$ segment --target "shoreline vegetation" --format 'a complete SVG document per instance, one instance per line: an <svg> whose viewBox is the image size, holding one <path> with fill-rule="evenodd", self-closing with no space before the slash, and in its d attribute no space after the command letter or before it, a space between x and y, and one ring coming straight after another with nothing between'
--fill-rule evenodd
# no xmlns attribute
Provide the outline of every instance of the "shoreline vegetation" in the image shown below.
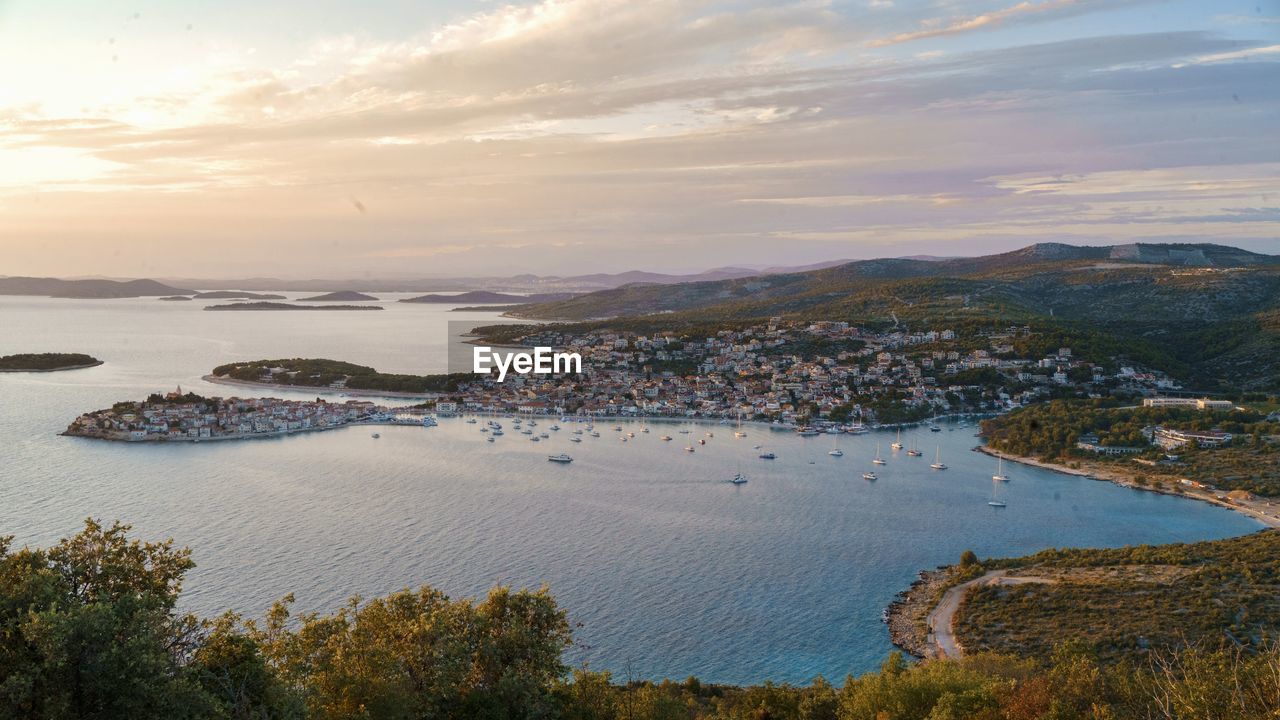
<svg viewBox="0 0 1280 720"><path fill-rule="evenodd" d="M974 447L976 451L1011 462L1093 480L1106 481L1126 488L1203 501L1241 513L1271 528L1280 529L1280 508L1274 499L1263 497L1228 496L1219 491L1183 484L1177 481L1167 484L1158 484L1141 481L1145 477L1139 468L1130 468L1105 463L1082 461L1075 467L1012 454L994 449L987 445Z"/></svg>
<svg viewBox="0 0 1280 720"><path fill-rule="evenodd" d="M0 357L0 372L9 373L17 373L58 372L96 367L105 364L101 360L85 354L75 353L37 353L33 354L17 354Z"/></svg>
<svg viewBox="0 0 1280 720"><path fill-rule="evenodd" d="M0 617L0 713L6 717L126 717L138 720L257 718L296 720L443 718L602 720L986 720L1149 720L1156 718L1259 720L1272 718L1280 691L1280 647L1265 637L1246 636L1260 621L1232 622L1227 632L1192 643L1163 632L1145 647L1133 635L1100 647L1096 631L1045 650L1033 644L912 664L895 652L876 671L831 682L820 675L807 684L720 685L690 677L682 681L626 678L567 661L577 627L546 587L536 590L496 587L480 598L453 598L427 585L373 598L355 598L331 612L298 613L293 594L286 594L259 619L227 612L209 619L181 612L183 581L195 565L191 548L132 538L130 526L89 519L79 533L47 548L14 547L11 535L0 541ZM998 586L1003 590L1077 589L1064 578L1080 572L1095 578L1119 561L1176 568L1137 582L1141 595L1170 578L1232 579L1246 575L1225 557L1238 552L1264 572L1261 582L1274 582L1279 532L1213 543L1100 551L1055 551L982 565L968 557L968 573L1010 575L1025 570L1055 574L1055 582ZM1270 618L1275 609L1253 579L1230 595ZM1189 599L1203 605L1204 594L1182 592L1157 602L1160 609ZM1189 622L1201 631L1213 630L1222 614L1209 612ZM982 611L1002 618L1008 609L995 597L984 597ZM1131 620L1152 620L1128 612L1102 629L1127 631ZM1113 581L1104 576L1085 590L1114 590ZM1040 631L1046 615L1027 616ZM961 628L975 621L962 610Z"/></svg>
<svg viewBox="0 0 1280 720"><path fill-rule="evenodd" d="M893 643L917 658L961 657L968 654L994 651L1028 657L1042 657L1051 654L1057 638L1070 637L1085 644L1105 662L1118 662L1148 655L1162 647L1191 646L1219 640L1241 650L1254 652L1271 642L1280 619L1280 604L1275 601L1280 572L1280 532L1272 528L1247 535L1215 541L1096 549L1053 549L1018 558L979 559L967 550L957 564L926 571L885 612Z"/></svg>

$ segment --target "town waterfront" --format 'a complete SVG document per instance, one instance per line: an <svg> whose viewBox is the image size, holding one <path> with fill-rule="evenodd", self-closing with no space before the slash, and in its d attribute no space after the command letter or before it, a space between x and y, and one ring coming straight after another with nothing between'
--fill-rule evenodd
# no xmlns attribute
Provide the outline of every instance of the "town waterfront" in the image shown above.
<svg viewBox="0 0 1280 720"><path fill-rule="evenodd" d="M569 424L537 444L510 429L494 443L460 418L442 419L439 428L379 427L379 440L362 426L251 443L136 445L59 437L66 424L82 412L177 387L207 395L314 396L214 385L200 380L215 364L260 358L321 357L357 362L386 372L429 373L445 369L447 320L495 321L495 313L447 313L447 306L387 304L382 313L206 313L201 302L161 303L153 299L90 301L0 296L0 352L89 352L106 364L66 373L0 376L0 534L15 534L19 543L45 544L76 530L85 516L132 521L140 538L170 537L193 548L197 564L184 594L190 609L207 615L231 608L254 616L285 592L295 592L300 609L333 609L352 593L370 596L427 582L459 597L481 594L495 583L537 586L545 581L579 627L571 659L627 677L696 676L712 682L803 681L819 673L837 678L870 670L892 649L879 613L919 570L954 561L965 548L984 556L1020 555L1051 546L1107 546L1227 537L1260 528L1254 521L1221 508L1024 466L1009 467L1004 509L987 506L993 459L972 451L974 427L916 432L924 458L889 452L892 433L806 438L751 426L740 440L728 425L654 425L646 435L642 421L599 421L600 436L571 444ZM873 484L860 479L878 448L889 461ZM949 470L929 470L936 443ZM740 469L750 480L739 488L723 482ZM545 461L561 451L576 459L568 466Z"/></svg>

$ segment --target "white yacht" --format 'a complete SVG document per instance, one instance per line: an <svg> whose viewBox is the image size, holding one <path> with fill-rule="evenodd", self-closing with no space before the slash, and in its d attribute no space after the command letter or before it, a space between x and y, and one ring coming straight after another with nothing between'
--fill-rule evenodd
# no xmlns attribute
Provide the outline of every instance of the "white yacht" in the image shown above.
<svg viewBox="0 0 1280 720"><path fill-rule="evenodd" d="M836 457L842 457L843 453L840 449L836 448L829 451L828 455Z"/></svg>
<svg viewBox="0 0 1280 720"><path fill-rule="evenodd" d="M566 454L562 453L555 455L549 455L547 459L552 462L563 463L571 463L573 460L573 458Z"/></svg>
<svg viewBox="0 0 1280 720"><path fill-rule="evenodd" d="M581 438L576 436L569 437L571 442L579 443L582 442Z"/></svg>
<svg viewBox="0 0 1280 720"><path fill-rule="evenodd" d="M940 446L938 446L936 455L935 462L930 465L930 467L936 470L943 470L947 469L947 465L944 464L940 459Z"/></svg>
<svg viewBox="0 0 1280 720"><path fill-rule="evenodd" d="M737 472L728 482L732 484L739 485L744 484L748 482L747 478L741 472Z"/></svg>
<svg viewBox="0 0 1280 720"><path fill-rule="evenodd" d="M998 457L998 469L997 473L992 476L993 481L1008 481L1009 477L1003 473L1003 459Z"/></svg>
<svg viewBox="0 0 1280 720"><path fill-rule="evenodd" d="M868 471L861 474L864 480L874 481L878 479L877 475L874 472Z"/></svg>
<svg viewBox="0 0 1280 720"><path fill-rule="evenodd" d="M1007 507L1007 503L999 498L998 491L1000 484L1000 480L997 479L993 479L991 499L987 502L989 506L998 507L1000 508Z"/></svg>

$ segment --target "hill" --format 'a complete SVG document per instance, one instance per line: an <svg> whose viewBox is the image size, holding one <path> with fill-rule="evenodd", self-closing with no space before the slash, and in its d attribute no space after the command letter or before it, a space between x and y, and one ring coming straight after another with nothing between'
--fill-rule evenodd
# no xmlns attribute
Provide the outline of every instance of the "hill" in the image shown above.
<svg viewBox="0 0 1280 720"><path fill-rule="evenodd" d="M1211 278L1215 269L1280 268L1280 258L1218 245L1133 245L1086 247L1045 243L1002 254L978 257L926 260L899 258L856 261L834 267L802 272L680 284L674 287L634 284L581 296L558 303L544 303L521 311L526 317L554 320L574 320L688 310L744 303L740 310L759 316L830 304L833 299L880 289L888 302L898 287L908 291L901 304L913 302L910 280L950 279L971 281L952 284L954 292L985 295L1002 290L1004 285L1022 281L1011 289L1010 300L1042 300L1041 307L1027 307L1031 312L1069 311L1077 299L1068 291L1055 298L1051 293L1059 286L1090 293L1094 284L1141 286L1151 276L1176 277L1174 268L1201 268L1204 272L1190 277ZM1050 292L1043 298L1034 298L1038 289Z"/></svg>
<svg viewBox="0 0 1280 720"><path fill-rule="evenodd" d="M376 301L379 298L355 291L338 291L316 296L298 299L298 302L353 302Z"/></svg>
<svg viewBox="0 0 1280 720"><path fill-rule="evenodd" d="M98 279L64 280L52 278L18 277L0 278L0 295L44 296L80 299L109 299L156 296L193 295L193 291L173 287L148 279L118 281Z"/></svg>
<svg viewBox="0 0 1280 720"><path fill-rule="evenodd" d="M450 304L464 303L475 304L518 304L555 302L569 299L577 295L573 293L546 293L526 295L520 295L487 291L471 291L453 295L430 294L402 300L399 302L412 303L427 303Z"/></svg>
<svg viewBox="0 0 1280 720"><path fill-rule="evenodd" d="M1254 650L1268 645L1280 623L1280 531L1264 531L1247 536L1199 543L1105 549L1050 550L1023 558L984 563L984 569L1006 570L1008 576L1046 580L1042 582L978 584L967 595L955 620L955 632L967 652L992 651L1044 658L1067 636L1087 645L1104 660L1115 661L1196 644L1232 646Z"/></svg>
<svg viewBox="0 0 1280 720"><path fill-rule="evenodd" d="M926 260L900 259L865 260L813 271L666 286L634 285L516 309L513 314L540 320L559 320L636 331L724 327L776 316L801 320L837 320L872 328L1034 324L1040 328L1111 341L1119 347L1155 349L1140 354L1140 361L1198 385L1261 389L1280 387L1280 258L1217 245L1132 245L1097 247L1039 244L1008 253L981 257Z"/></svg>

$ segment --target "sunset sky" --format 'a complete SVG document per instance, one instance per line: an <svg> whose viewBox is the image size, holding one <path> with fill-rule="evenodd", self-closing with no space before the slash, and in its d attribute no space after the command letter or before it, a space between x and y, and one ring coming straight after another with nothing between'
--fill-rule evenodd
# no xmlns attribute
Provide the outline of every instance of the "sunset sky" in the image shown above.
<svg viewBox="0 0 1280 720"><path fill-rule="evenodd" d="M1001 251L1033 243L1214 242L1280 253L1280 0L1152 2L1138 0L689 2L662 0L555 0L507 5L494 2L187 0L0 0L0 274L220 277L335 277L698 270L725 265L789 265L841 258Z"/></svg>

